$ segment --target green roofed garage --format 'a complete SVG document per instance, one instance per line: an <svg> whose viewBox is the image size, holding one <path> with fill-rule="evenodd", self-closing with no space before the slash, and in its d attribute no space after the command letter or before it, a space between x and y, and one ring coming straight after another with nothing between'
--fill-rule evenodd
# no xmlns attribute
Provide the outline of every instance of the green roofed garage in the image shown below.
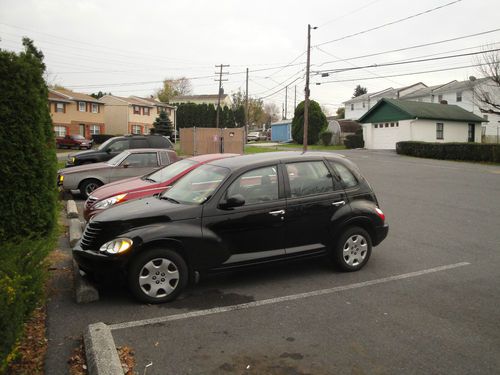
<svg viewBox="0 0 500 375"><path fill-rule="evenodd" d="M363 116L358 121L363 124L363 135L366 149L395 149L397 142L402 141L447 142L481 142L481 123L484 119L458 106L454 105L409 101L383 98Z"/></svg>

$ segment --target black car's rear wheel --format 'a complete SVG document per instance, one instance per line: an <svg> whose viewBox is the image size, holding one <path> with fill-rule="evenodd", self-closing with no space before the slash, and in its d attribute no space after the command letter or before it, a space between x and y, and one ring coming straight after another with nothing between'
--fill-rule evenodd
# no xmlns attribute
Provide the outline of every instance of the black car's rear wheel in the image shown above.
<svg viewBox="0 0 500 375"><path fill-rule="evenodd" d="M372 249L372 243L371 238L367 231L359 227L350 227L340 236L332 255L335 262L343 271L356 271L365 266L369 259Z"/></svg>
<svg viewBox="0 0 500 375"><path fill-rule="evenodd" d="M166 249L155 248L145 251L134 259L129 267L128 278L129 288L136 298L143 302L150 303L160 303L172 301L178 296L187 285L189 277L188 267L184 259L179 254L174 251Z"/></svg>

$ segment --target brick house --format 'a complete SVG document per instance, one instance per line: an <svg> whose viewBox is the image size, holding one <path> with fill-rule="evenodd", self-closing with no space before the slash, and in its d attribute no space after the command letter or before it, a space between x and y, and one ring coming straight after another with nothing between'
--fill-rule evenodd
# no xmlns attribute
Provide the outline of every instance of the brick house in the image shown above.
<svg viewBox="0 0 500 375"><path fill-rule="evenodd" d="M106 104L105 119L108 134L120 135L125 134L149 134L154 122L161 112L166 112L172 122L175 121L174 117L175 107L169 105L158 101L152 98L130 97L126 98L112 95L105 95L100 100Z"/></svg>
<svg viewBox="0 0 500 375"><path fill-rule="evenodd" d="M104 103L86 94L61 89L57 90L49 89L48 99L54 130L56 137L63 137L66 135L74 135L79 134L90 139L93 134L102 134L106 132L104 113Z"/></svg>

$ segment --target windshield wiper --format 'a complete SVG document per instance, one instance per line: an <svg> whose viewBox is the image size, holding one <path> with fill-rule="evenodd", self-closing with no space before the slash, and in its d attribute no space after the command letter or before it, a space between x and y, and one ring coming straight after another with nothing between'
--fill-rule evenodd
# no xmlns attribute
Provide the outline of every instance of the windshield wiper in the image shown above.
<svg viewBox="0 0 500 375"><path fill-rule="evenodd" d="M142 180L154 182L156 183L157 181L149 177L143 177Z"/></svg>
<svg viewBox="0 0 500 375"><path fill-rule="evenodd" d="M172 203L179 204L180 204L179 201L176 200L170 197L166 196L161 196L160 199L164 199Z"/></svg>

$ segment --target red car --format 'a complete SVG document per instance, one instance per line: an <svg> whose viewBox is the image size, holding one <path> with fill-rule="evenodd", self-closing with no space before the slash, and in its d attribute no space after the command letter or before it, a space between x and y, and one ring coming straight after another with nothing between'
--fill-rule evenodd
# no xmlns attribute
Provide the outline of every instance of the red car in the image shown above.
<svg viewBox="0 0 500 375"><path fill-rule="evenodd" d="M140 177L135 177L118 181L113 183L107 184L93 191L86 201L84 207L84 217L87 222L96 214L114 205L134 199L153 195L166 190L178 180L192 170L204 164L215 160L237 156L238 154L228 154L209 154L196 156L178 161L163 168Z"/></svg>
<svg viewBox="0 0 500 375"><path fill-rule="evenodd" d="M84 137L80 135L67 135L64 137L56 138L56 146L59 148L75 148L80 149L84 148L88 149L92 148L93 141L89 140Z"/></svg>

